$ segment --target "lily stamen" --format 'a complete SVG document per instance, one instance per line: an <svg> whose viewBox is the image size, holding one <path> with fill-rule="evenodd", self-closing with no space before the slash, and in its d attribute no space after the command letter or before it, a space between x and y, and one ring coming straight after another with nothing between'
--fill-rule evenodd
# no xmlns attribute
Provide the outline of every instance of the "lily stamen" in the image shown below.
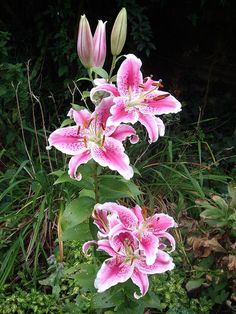
<svg viewBox="0 0 236 314"><path fill-rule="evenodd" d="M85 147L88 148L87 141L87 137L85 135L83 139L84 141Z"/></svg>

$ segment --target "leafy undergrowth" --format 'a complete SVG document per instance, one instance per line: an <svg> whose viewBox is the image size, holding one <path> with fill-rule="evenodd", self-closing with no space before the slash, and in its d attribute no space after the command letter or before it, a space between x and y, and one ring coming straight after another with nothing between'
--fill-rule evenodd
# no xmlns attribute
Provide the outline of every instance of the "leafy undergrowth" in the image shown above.
<svg viewBox="0 0 236 314"><path fill-rule="evenodd" d="M81 251L82 239L91 239L90 213L89 208L93 206L94 196L90 186L94 185L92 174L94 163L81 166L82 181L77 182L69 178L59 157L54 161L61 165L61 170L47 174L35 164L33 173L29 161L23 162L1 174L1 185L3 189L1 196L1 276L0 313L138 313L231 313L235 311L236 291L236 248L235 244L236 226L236 190L231 176L225 170L213 154L208 143L192 137L191 145L187 136L181 138L181 133L177 138L166 137L158 146L158 153L153 146L152 151L141 156L143 143L138 147L140 158L135 165L136 169L136 180L128 182L117 176L116 179L98 169L101 202L110 201L119 198L125 206L130 206L136 202L140 204L146 213L165 212L175 217L178 227L172 233L177 242L177 249L172 255L176 265L175 270L169 273L151 276L149 293L138 301L133 298L134 288L131 282L115 287L104 293L97 293L93 284L99 265L94 264L93 256L85 257ZM78 209L81 205L84 209L82 216ZM100 261L106 259L105 255L101 254ZM132 151L133 157L138 152ZM61 229L57 228L60 223Z"/></svg>

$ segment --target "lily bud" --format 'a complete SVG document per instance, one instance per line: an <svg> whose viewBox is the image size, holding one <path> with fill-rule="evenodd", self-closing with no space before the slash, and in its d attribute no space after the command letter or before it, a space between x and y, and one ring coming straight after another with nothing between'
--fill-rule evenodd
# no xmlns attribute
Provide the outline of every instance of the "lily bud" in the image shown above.
<svg viewBox="0 0 236 314"><path fill-rule="evenodd" d="M106 22L103 23L100 19L98 22L98 24L94 35L93 42L93 66L98 67L103 67L105 61L106 55Z"/></svg>
<svg viewBox="0 0 236 314"><path fill-rule="evenodd" d="M127 32L127 12L125 8L122 8L117 17L113 26L113 27L111 35L111 51L113 56L116 56L120 54L124 46L126 40Z"/></svg>
<svg viewBox="0 0 236 314"><path fill-rule="evenodd" d="M85 15L82 15L80 19L78 35L77 46L77 50L79 58L83 65L87 68L91 68L93 65L93 39L89 23Z"/></svg>

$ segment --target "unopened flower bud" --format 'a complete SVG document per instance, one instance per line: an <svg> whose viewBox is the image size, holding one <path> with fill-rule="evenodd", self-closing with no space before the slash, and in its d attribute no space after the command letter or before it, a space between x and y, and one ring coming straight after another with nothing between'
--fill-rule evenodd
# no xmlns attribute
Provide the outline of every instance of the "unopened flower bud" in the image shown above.
<svg viewBox="0 0 236 314"><path fill-rule="evenodd" d="M111 51L113 56L116 56L120 54L124 46L126 40L127 32L127 12L125 8L122 8L117 17L113 26L113 27L111 35Z"/></svg>
<svg viewBox="0 0 236 314"><path fill-rule="evenodd" d="M93 39L89 23L85 15L82 15L80 19L78 35L77 46L77 50L79 58L83 65L87 68L91 68L93 65Z"/></svg>
<svg viewBox="0 0 236 314"><path fill-rule="evenodd" d="M93 53L93 66L98 67L103 67L105 61L106 55L106 22L103 23L103 21L99 20L98 23L94 36L93 41L93 48L94 46Z"/></svg>

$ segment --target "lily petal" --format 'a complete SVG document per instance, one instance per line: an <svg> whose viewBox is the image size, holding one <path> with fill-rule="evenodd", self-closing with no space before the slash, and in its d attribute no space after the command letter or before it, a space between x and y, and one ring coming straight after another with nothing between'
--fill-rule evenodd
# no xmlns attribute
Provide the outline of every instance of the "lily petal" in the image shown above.
<svg viewBox="0 0 236 314"><path fill-rule="evenodd" d="M95 207L96 209L98 205L100 210L101 209L107 211L111 213L116 213L116 214L119 218L123 226L128 229L132 229L136 227L138 222L138 220L132 210L124 206L118 204L114 202L107 202L103 204L99 204L95 205Z"/></svg>
<svg viewBox="0 0 236 314"><path fill-rule="evenodd" d="M149 143L152 143L156 141L159 137L160 136L164 136L165 131L165 127L163 121L159 118L156 117L149 114L145 114L139 113L139 120L142 125L144 125L147 130L149 137Z"/></svg>
<svg viewBox="0 0 236 314"><path fill-rule="evenodd" d="M91 113L86 109L85 109L78 111L71 108L68 113L67 116L68 116L75 121L76 124L80 126L87 126L91 118Z"/></svg>
<svg viewBox="0 0 236 314"><path fill-rule="evenodd" d="M122 283L126 281L131 277L133 273L134 267L133 265L128 265L124 263L124 258L120 257L117 259L116 257L105 260L97 274L94 285L98 290L98 292L103 292L113 286L119 283Z"/></svg>
<svg viewBox="0 0 236 314"><path fill-rule="evenodd" d="M99 127L103 127L103 129L106 125L108 117L111 116L110 111L111 107L114 105L113 98L111 97L105 97L107 98L103 98L99 105L96 108L92 115L93 118L96 119L97 125Z"/></svg>
<svg viewBox="0 0 236 314"><path fill-rule="evenodd" d="M135 268L133 273L131 277L132 282L139 287L141 295L138 295L135 291L134 296L137 300L138 299L141 297L142 297L147 293L149 286L149 282L147 274L145 274L141 272L136 268Z"/></svg>
<svg viewBox="0 0 236 314"><path fill-rule="evenodd" d="M79 138L78 133L77 135L78 129L77 125L72 127L70 127L60 128L56 130L50 135L48 140L50 146L53 146L62 152L66 154L72 155L76 155L86 150L86 148L82 138Z"/></svg>
<svg viewBox="0 0 236 314"><path fill-rule="evenodd" d="M157 236L161 238L165 238L168 239L171 245L171 250L167 252L171 252L174 251L176 246L176 242L174 238L170 233L166 232L161 232L163 233L158 233L158 235Z"/></svg>
<svg viewBox="0 0 236 314"><path fill-rule="evenodd" d="M115 170L119 172L126 180L129 180L133 175L133 170L131 166L129 166L130 161L129 160L128 156L124 153L124 148L121 142L115 139L108 137L106 139L105 137L104 147L101 147L95 144L91 146L91 154L93 159L103 167L108 166L111 170Z"/></svg>
<svg viewBox="0 0 236 314"><path fill-rule="evenodd" d="M110 113L111 111L112 116L108 118L107 123L107 125L113 125L117 126L121 124L122 122L125 123L129 123L133 124L137 122L138 120L138 113L136 109L135 108L131 108L127 109L127 104L126 106L124 98L120 97L118 97L114 99L114 101L115 105L111 107Z"/></svg>
<svg viewBox="0 0 236 314"><path fill-rule="evenodd" d="M88 241L84 243L82 247L82 251L85 255L90 256L92 255L87 253L91 246L91 245L96 244L97 244L97 241L93 240L89 241Z"/></svg>
<svg viewBox="0 0 236 314"><path fill-rule="evenodd" d="M139 138L137 134L136 136L136 132L134 128L128 125L119 125L111 135L110 135L111 137L120 141L122 141L126 140L127 137L129 137L131 143L134 144L138 142L139 140Z"/></svg>
<svg viewBox="0 0 236 314"><path fill-rule="evenodd" d="M118 89L121 95L124 96L128 96L131 92L132 94L133 95L138 95L140 91L140 87L139 87L143 80L143 78L142 74L140 70L142 64L141 60L136 57L136 56L132 54L128 54L127 56L126 54L126 60L123 61L117 73L117 83Z"/></svg>
<svg viewBox="0 0 236 314"><path fill-rule="evenodd" d="M143 252L146 257L146 261L147 265L151 265L155 262L158 250L159 245L159 241L158 237L157 237L151 233L146 231L141 237L139 240L139 246L142 251L143 249Z"/></svg>
<svg viewBox="0 0 236 314"><path fill-rule="evenodd" d="M175 227L176 224L173 218L170 216L166 214L160 213L162 214L156 214L149 218L148 217L148 222L147 226L149 231L151 231L155 234L158 234L165 231L169 228Z"/></svg>
<svg viewBox="0 0 236 314"><path fill-rule="evenodd" d="M98 103L98 99L100 99L101 93L102 91L102 94L107 93L111 96L117 97L120 96L119 92L115 85L107 83L103 83L105 84L100 84L92 89L90 92L90 98L92 102L96 104Z"/></svg>
<svg viewBox="0 0 236 314"><path fill-rule="evenodd" d="M174 264L172 261L172 259L169 255L169 254L161 250L158 250L157 256L155 262L151 265L147 265L145 260L140 260L136 261L136 267L142 272L148 274L153 274L162 273L173 269L175 265Z"/></svg>
<svg viewBox="0 0 236 314"><path fill-rule="evenodd" d="M141 224L144 220L142 213L142 208L140 206L136 205L133 209L132 207L131 209L134 213L136 216L138 220L138 223Z"/></svg>
<svg viewBox="0 0 236 314"><path fill-rule="evenodd" d="M76 175L77 169L81 164L85 164L86 163L91 159L91 155L89 150L86 151L82 152L81 153L77 155L72 157L69 162L69 170L68 172L71 178L75 179L79 181L80 181L82 177L80 173Z"/></svg>
<svg viewBox="0 0 236 314"><path fill-rule="evenodd" d="M133 246L137 246L138 242L136 241L135 240L131 232L126 231L123 226L122 230L120 230L115 234L110 237L110 241L111 247L115 250L113 251L119 252L120 255L126 255L125 247L127 246L131 247Z"/></svg>
<svg viewBox="0 0 236 314"><path fill-rule="evenodd" d="M97 242L98 246L98 250L100 251L104 251L109 254L109 255L113 257L116 256L116 253L111 246L110 242L108 242L110 241L105 239L103 240L98 240Z"/></svg>
<svg viewBox="0 0 236 314"><path fill-rule="evenodd" d="M181 109L181 105L179 101L174 97L163 91L156 90L155 92L148 94L142 106L140 106L140 111L145 114L160 115L162 114L177 113L182 110ZM169 95L166 97L164 95Z"/></svg>

